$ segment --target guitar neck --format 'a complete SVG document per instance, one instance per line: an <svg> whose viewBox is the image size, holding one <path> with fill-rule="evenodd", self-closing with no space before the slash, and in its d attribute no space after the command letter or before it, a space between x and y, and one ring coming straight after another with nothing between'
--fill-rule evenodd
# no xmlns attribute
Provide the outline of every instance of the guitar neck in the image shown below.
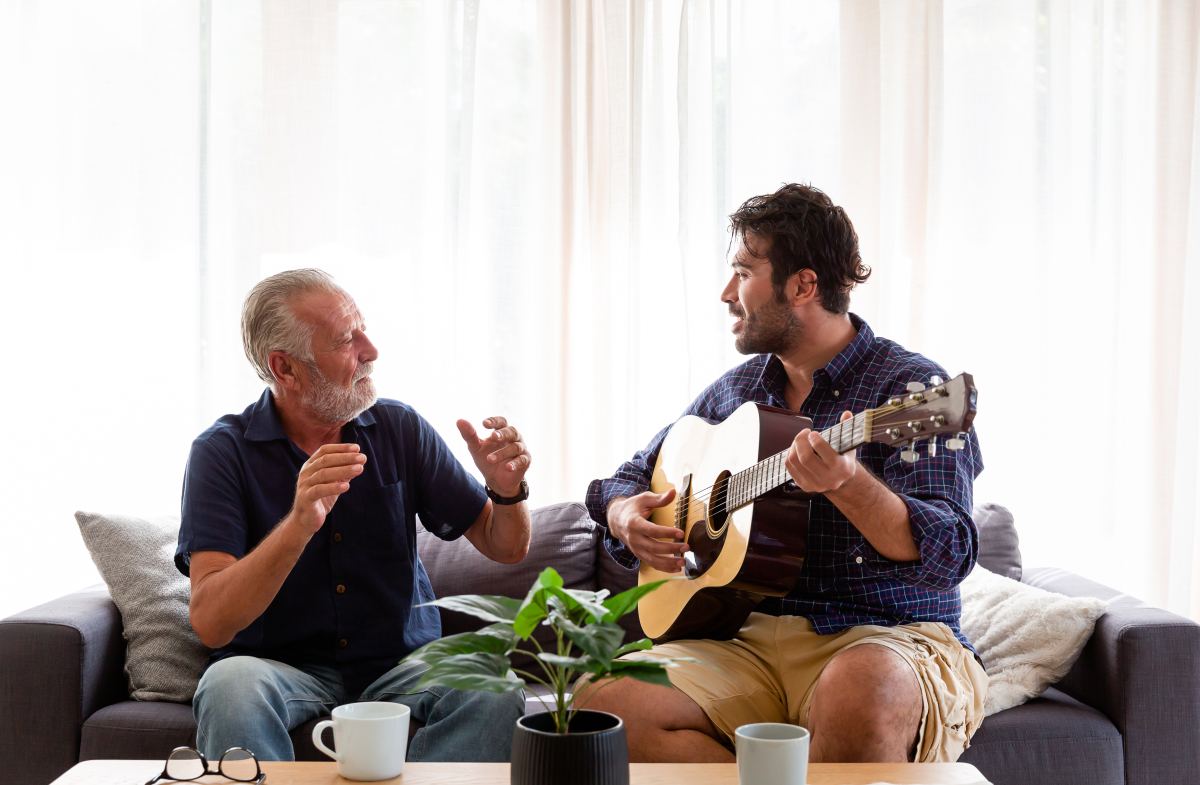
<svg viewBox="0 0 1200 785"><path fill-rule="evenodd" d="M736 509L787 483L791 478L784 463L788 451L784 450L767 458L729 478L728 509ZM839 455L845 453L871 441L870 428L872 411L864 411L819 433Z"/></svg>

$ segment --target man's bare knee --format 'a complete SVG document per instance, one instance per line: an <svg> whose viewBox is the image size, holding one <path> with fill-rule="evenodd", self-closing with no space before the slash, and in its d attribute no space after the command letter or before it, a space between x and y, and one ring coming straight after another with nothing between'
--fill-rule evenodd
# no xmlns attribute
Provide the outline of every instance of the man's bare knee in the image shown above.
<svg viewBox="0 0 1200 785"><path fill-rule="evenodd" d="M826 667L818 681L809 714L809 729L813 733L812 756L813 761L839 762L912 760L924 706L921 688L910 666L899 654L884 646L868 644L848 649L835 656Z"/></svg>
<svg viewBox="0 0 1200 785"><path fill-rule="evenodd" d="M601 681L596 687L586 683L576 687L577 701L586 701L585 708L608 712L621 717L625 724L631 759L636 762L708 762L732 760L732 755L718 740L718 732L702 709L684 693L678 690L624 678L616 681Z"/></svg>

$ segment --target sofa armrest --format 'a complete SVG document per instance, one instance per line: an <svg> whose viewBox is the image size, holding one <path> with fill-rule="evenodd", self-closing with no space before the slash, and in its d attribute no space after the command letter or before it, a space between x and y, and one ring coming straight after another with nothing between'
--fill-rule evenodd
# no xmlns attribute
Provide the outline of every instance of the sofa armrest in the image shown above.
<svg viewBox="0 0 1200 785"><path fill-rule="evenodd" d="M1111 601L1107 612L1100 618L1077 663L1056 688L1105 713L1124 736L1125 782L1131 785L1176 781L1179 772L1200 772L1200 624L1064 570L1049 568L1037 568L1024 570L1023 583L1068 596L1089 596Z"/></svg>
<svg viewBox="0 0 1200 785"><path fill-rule="evenodd" d="M16 785L46 785L78 762L82 724L97 710L127 697L127 687L124 672L125 642L120 614L103 586L70 594L0 621L0 749L0 782Z"/></svg>

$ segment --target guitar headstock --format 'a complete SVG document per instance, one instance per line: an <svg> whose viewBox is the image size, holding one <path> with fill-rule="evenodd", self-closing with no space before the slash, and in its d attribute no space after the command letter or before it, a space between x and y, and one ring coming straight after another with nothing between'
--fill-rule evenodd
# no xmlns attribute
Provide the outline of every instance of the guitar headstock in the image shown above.
<svg viewBox="0 0 1200 785"><path fill-rule="evenodd" d="M931 457L936 454L937 438L945 438L944 448L952 451L962 449L976 413L977 393L971 374L964 373L944 383L936 375L927 388L922 382L911 382L904 396L891 398L885 405L871 411L870 440L898 447L909 447L900 454L905 461L914 462L918 458L915 448L916 442L928 440Z"/></svg>

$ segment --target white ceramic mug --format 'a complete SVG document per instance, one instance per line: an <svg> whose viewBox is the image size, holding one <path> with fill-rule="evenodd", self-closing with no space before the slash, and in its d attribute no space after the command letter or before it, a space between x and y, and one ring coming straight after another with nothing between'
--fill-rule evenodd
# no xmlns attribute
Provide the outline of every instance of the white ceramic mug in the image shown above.
<svg viewBox="0 0 1200 785"><path fill-rule="evenodd" d="M377 781L391 779L400 776L404 767L410 717L410 710L406 705L386 702L363 702L339 706L332 710L332 720L321 721L313 728L313 741L315 746L338 762L338 773L345 779L360 781ZM337 753L329 749L322 742L321 735L326 727L332 727Z"/></svg>
<svg viewBox="0 0 1200 785"><path fill-rule="evenodd" d="M805 785L806 781L810 738L809 732L802 727L779 723L759 723L744 725L735 730L735 743L739 785Z"/></svg>

